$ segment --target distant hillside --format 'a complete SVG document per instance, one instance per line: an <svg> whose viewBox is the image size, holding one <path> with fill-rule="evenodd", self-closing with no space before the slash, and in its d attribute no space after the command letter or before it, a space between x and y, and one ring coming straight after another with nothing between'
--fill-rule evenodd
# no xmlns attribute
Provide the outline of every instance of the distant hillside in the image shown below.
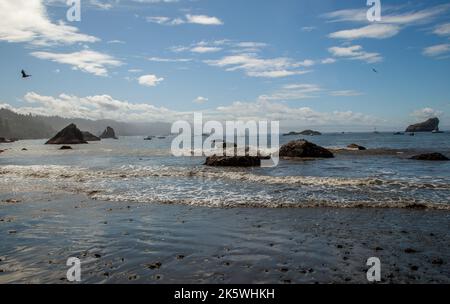
<svg viewBox="0 0 450 304"><path fill-rule="evenodd" d="M138 136L161 135L165 135L169 134L171 125L168 123L127 123L110 120L99 120L97 121L85 119L69 119L55 116L51 117L18 114L8 109L0 109L0 137L24 139L39 139L48 138L52 136L57 132L71 123L75 123L79 129L90 132L96 135L100 134L109 126L113 128L118 136Z"/></svg>
<svg viewBox="0 0 450 304"><path fill-rule="evenodd" d="M27 139L33 139L46 138L52 135L55 131L50 125L46 123L39 117L28 115L22 115L6 109L0 109L0 137L10 138Z"/></svg>

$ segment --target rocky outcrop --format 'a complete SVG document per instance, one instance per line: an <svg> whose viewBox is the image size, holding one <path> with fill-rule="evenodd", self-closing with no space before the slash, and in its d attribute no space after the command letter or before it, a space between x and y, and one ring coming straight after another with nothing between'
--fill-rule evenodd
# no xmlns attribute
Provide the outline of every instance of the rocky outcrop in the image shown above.
<svg viewBox="0 0 450 304"><path fill-rule="evenodd" d="M285 136L294 136L298 135L311 136L318 136L323 134L317 131L311 130L305 130L301 132L292 132L284 134L282 135Z"/></svg>
<svg viewBox="0 0 450 304"><path fill-rule="evenodd" d="M282 157L287 157L308 158L332 158L334 157L333 153L328 150L324 148L309 142L305 140L298 140L296 141L292 141L282 146L278 154Z"/></svg>
<svg viewBox="0 0 450 304"><path fill-rule="evenodd" d="M261 166L261 160L266 158L250 156L218 156L214 155L206 159L205 165L209 166L226 167L252 167Z"/></svg>
<svg viewBox="0 0 450 304"><path fill-rule="evenodd" d="M0 143L12 143L18 140L15 139L9 139L2 137L0 137Z"/></svg>
<svg viewBox="0 0 450 304"><path fill-rule="evenodd" d="M98 137L89 132L85 131L82 131L84 140L88 142L93 141L99 141L102 140Z"/></svg>
<svg viewBox="0 0 450 304"><path fill-rule="evenodd" d="M432 118L424 122L420 123L409 126L406 130L406 132L431 132L437 130L439 130L439 122L440 122L438 118Z"/></svg>
<svg viewBox="0 0 450 304"><path fill-rule="evenodd" d="M356 144L351 144L346 147L350 149L360 150L363 151L361 150L366 150L368 149L364 147Z"/></svg>
<svg viewBox="0 0 450 304"><path fill-rule="evenodd" d="M79 130L75 124L71 124L65 128L58 133L52 138L45 143L48 144L59 144L57 145L66 144L87 144L87 141L84 140L83 133Z"/></svg>
<svg viewBox="0 0 450 304"><path fill-rule="evenodd" d="M62 150L72 150L72 147L70 146L63 146L59 149Z"/></svg>
<svg viewBox="0 0 450 304"><path fill-rule="evenodd" d="M101 134L100 138L103 139L118 139L115 134L115 133L114 129L108 126L105 131Z"/></svg>
<svg viewBox="0 0 450 304"><path fill-rule="evenodd" d="M414 160L435 161L449 161L450 159L440 153L431 153L427 154L425 154L417 155L410 158Z"/></svg>

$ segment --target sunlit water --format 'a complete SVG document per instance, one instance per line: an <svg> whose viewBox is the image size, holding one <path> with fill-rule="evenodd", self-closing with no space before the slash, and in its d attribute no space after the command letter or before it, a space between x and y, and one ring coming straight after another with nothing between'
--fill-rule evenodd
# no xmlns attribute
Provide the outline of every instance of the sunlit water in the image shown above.
<svg viewBox="0 0 450 304"><path fill-rule="evenodd" d="M204 166L205 157L173 157L170 150L172 138L144 141L142 137L122 137L118 140L104 140L100 142L74 146L74 150L64 151L57 150L60 146L44 145L45 140L32 140L0 145L0 149L7 149L0 157L0 191L59 191L85 193L95 199L128 202L182 204L215 207L307 207L322 206L345 207L404 207L422 205L437 209L450 209L450 162L428 162L409 160L410 155L425 152L439 152L450 156L450 133L437 134L395 135L388 133L355 133L351 134L327 134L315 137L297 136L279 138L282 144L295 139L305 138L321 146L332 148L343 148L354 142L369 148L369 152L336 153L335 159L304 161L282 160L276 168L212 168Z"/></svg>

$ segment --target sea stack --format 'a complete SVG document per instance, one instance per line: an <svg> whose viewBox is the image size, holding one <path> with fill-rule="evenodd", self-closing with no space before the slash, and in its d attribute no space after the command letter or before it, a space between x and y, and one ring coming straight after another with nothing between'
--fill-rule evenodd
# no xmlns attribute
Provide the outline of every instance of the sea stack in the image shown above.
<svg viewBox="0 0 450 304"><path fill-rule="evenodd" d="M98 137L89 132L86 131L82 131L84 140L89 142L92 141L99 141L102 140Z"/></svg>
<svg viewBox="0 0 450 304"><path fill-rule="evenodd" d="M279 155L282 157L305 158L332 158L334 157L333 153L328 150L324 148L309 142L305 140L299 140L295 141L292 141L282 146L280 149Z"/></svg>
<svg viewBox="0 0 450 304"><path fill-rule="evenodd" d="M58 133L52 138L45 143L48 144L55 144L59 145L64 144L62 145L75 144L87 144L87 141L84 140L83 133L79 130L75 124L71 124L65 128Z"/></svg>
<svg viewBox="0 0 450 304"><path fill-rule="evenodd" d="M115 134L115 133L114 129L108 126L105 131L101 134L100 138L103 139L118 139Z"/></svg>
<svg viewBox="0 0 450 304"><path fill-rule="evenodd" d="M440 122L438 118L432 118L428 120L427 121L409 126L406 130L406 132L432 132L436 130L439 130L439 124Z"/></svg>

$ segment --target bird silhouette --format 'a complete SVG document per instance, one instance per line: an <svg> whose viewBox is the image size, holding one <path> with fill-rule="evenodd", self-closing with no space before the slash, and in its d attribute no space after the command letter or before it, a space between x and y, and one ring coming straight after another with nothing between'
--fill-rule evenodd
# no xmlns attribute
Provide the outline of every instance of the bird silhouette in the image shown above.
<svg viewBox="0 0 450 304"><path fill-rule="evenodd" d="M378 73L378 71L374 68L372 68L372 70L373 72Z"/></svg>
<svg viewBox="0 0 450 304"><path fill-rule="evenodd" d="M32 75L25 74L27 73L23 70L21 70L22 78L28 78L32 76Z"/></svg>

